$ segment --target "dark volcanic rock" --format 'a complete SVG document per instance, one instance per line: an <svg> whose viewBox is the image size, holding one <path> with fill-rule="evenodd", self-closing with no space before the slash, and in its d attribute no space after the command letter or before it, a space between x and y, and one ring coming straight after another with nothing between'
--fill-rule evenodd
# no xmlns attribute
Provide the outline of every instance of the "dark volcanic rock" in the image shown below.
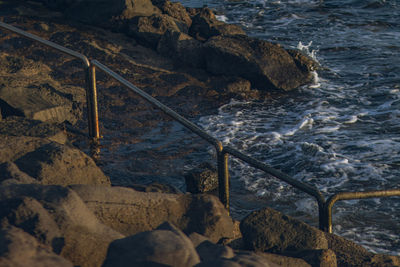
<svg viewBox="0 0 400 267"><path fill-rule="evenodd" d="M167 0L152 0L153 5L154 5L160 9L163 13L168 15L178 20L184 22L189 28L192 22L192 21L185 7L179 2L171 2Z"/></svg>
<svg viewBox="0 0 400 267"><path fill-rule="evenodd" d="M196 194L203 193L216 190L218 187L218 176L216 168L207 163L201 165L194 170L185 175L186 189L188 192Z"/></svg>
<svg viewBox="0 0 400 267"><path fill-rule="evenodd" d="M288 91L311 81L312 75L308 72L298 68L293 58L288 52L278 45L244 36L217 36L209 39L205 44L205 53L207 70L215 74L223 74L231 76L239 76L249 80L258 89L270 90L277 89Z"/></svg>
<svg viewBox="0 0 400 267"><path fill-rule="evenodd" d="M323 249L328 249L328 242L323 232L302 222L285 215L270 208L267 208L253 212L240 222L240 229L242 233L244 243L247 249L277 253L281 254L285 252L306 250Z"/></svg>
<svg viewBox="0 0 400 267"><path fill-rule="evenodd" d="M217 20L213 12L208 8L203 8L198 14L193 17L191 26L189 32L189 34L195 38L200 41L205 41L214 36L225 35L227 36L232 35L246 35L243 29L238 26L231 24L227 24L223 22Z"/></svg>
<svg viewBox="0 0 400 267"><path fill-rule="evenodd" d="M181 22L180 22L169 16L164 14L157 14L149 16L136 17L129 21L128 26L127 32L129 36L136 38L138 42L144 45L150 46L151 48L156 49L159 41L167 30L187 32L187 26Z"/></svg>
<svg viewBox="0 0 400 267"><path fill-rule="evenodd" d="M178 266L192 266L200 262L200 259L188 237L183 234L180 230L168 223L165 223L156 229L156 230L144 232L122 239L117 240L111 243L108 252L107 257L102 267L127 266Z"/></svg>
<svg viewBox="0 0 400 267"><path fill-rule="evenodd" d="M15 161L18 168L43 184L56 184L60 185L79 184L93 184L110 185L110 181L98 167L92 159L78 149L52 142L41 147L34 151L27 154Z"/></svg>
<svg viewBox="0 0 400 267"><path fill-rule="evenodd" d="M167 30L162 36L158 43L157 50L161 55L167 56L173 59L176 65L180 66L185 65L200 68L205 68L205 62L203 44L199 41L184 33L177 31L171 30Z"/></svg>
<svg viewBox="0 0 400 267"><path fill-rule="evenodd" d="M9 266L20 267L28 266L43 267L57 266L60 267L71 267L74 265L67 260L57 255L47 248L38 243L34 238L22 230L14 227L7 227L0 230L0 266L5 267Z"/></svg>

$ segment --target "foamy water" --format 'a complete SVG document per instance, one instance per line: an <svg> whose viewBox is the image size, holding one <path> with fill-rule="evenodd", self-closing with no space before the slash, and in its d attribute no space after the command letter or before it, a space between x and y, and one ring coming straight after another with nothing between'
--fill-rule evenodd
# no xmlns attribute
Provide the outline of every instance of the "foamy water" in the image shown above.
<svg viewBox="0 0 400 267"><path fill-rule="evenodd" d="M400 162L400 91L400 18L399 1L310 1L306 0L290 1L205 1L201 2L217 9L220 20L241 25L250 35L282 44L287 47L300 49L321 64L322 69L314 73L314 80L312 84L305 86L283 98L264 103L231 101L228 105L221 107L217 115L202 117L199 122L204 128L224 142L291 175L295 178L318 187L327 197L336 192L399 188ZM372 251L400 255L400 198L394 198L345 201L338 202L334 208L334 232L364 245ZM268 205L316 225L317 209L315 201L306 195L277 180L251 168L231 158L230 163L232 167L233 212L238 217L244 216L253 209ZM185 5L200 6L197 1L184 0Z"/></svg>

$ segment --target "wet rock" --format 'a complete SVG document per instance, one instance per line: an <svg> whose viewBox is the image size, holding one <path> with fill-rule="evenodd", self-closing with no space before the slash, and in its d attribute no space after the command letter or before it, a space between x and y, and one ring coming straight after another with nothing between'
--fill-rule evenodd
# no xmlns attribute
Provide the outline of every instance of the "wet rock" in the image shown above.
<svg viewBox="0 0 400 267"><path fill-rule="evenodd" d="M168 15L178 20L184 22L189 28L192 22L192 21L185 7L179 2L171 2L167 0L152 0L153 5L154 5L160 9L163 13Z"/></svg>
<svg viewBox="0 0 400 267"><path fill-rule="evenodd" d="M182 193L179 189L172 185L166 184L154 183L150 183L152 184L145 185L137 184L126 186L133 189L137 191L144 192L156 192L160 193L177 194L182 194Z"/></svg>
<svg viewBox="0 0 400 267"><path fill-rule="evenodd" d="M216 197L208 195L170 194L139 192L128 188L118 187L110 187L79 185L74 185L70 187L79 194L90 209L94 212L101 222L118 231L126 235L131 235L145 231L153 230L165 221L169 221L178 227L187 234L194 232L204 235L214 242L216 242L222 238L233 238L233 223L223 206Z"/></svg>
<svg viewBox="0 0 400 267"><path fill-rule="evenodd" d="M16 160L15 163L21 171L23 171L43 184L56 184L60 185L79 184L99 184L107 186L111 185L109 178L105 176L101 169L97 167L94 161L89 157L78 149L65 145L52 142L53 143L46 144Z"/></svg>
<svg viewBox="0 0 400 267"><path fill-rule="evenodd" d="M159 41L165 32L169 30L180 32L187 32L187 26L184 24L167 15L163 14L156 14L150 16L136 17L129 21L128 25L127 34L135 38L138 42L142 44L150 47L156 49Z"/></svg>
<svg viewBox="0 0 400 267"><path fill-rule="evenodd" d="M169 57L173 59L176 65L182 66L183 65L200 68L205 68L204 52L203 47L201 42L184 33L177 31L171 30L167 30L162 36L159 41L157 47L157 51L161 54Z"/></svg>
<svg viewBox="0 0 400 267"><path fill-rule="evenodd" d="M292 56L295 61L296 65L303 71L308 72L313 71L318 69L319 67L318 63L313 60L309 57L305 55L301 52L298 50L291 49L287 49L287 52Z"/></svg>
<svg viewBox="0 0 400 267"><path fill-rule="evenodd" d="M187 192L193 193L195 194L208 192L218 190L218 175L217 170L210 164L206 163L199 165L196 169L191 171L187 174L185 176L186 188Z"/></svg>
<svg viewBox="0 0 400 267"><path fill-rule="evenodd" d="M191 26L189 32L189 34L195 38L200 41L205 41L214 36L225 35L225 36L234 35L246 35L246 34L241 27L231 24L227 24L223 22L217 20L213 12L208 8L203 8L200 12L193 17Z"/></svg>
<svg viewBox="0 0 400 267"><path fill-rule="evenodd" d="M222 74L232 76L239 76L249 80L256 89L271 90L277 89L287 91L298 87L311 81L312 77L311 73L305 72L298 68L293 58L288 52L278 45L245 36L217 36L209 39L205 44L205 53L207 70L214 74Z"/></svg>
<svg viewBox="0 0 400 267"><path fill-rule="evenodd" d="M328 247L328 242L323 232L302 222L285 215L270 208L266 208L253 212L241 221L240 228L243 235L243 240L247 249L277 253L281 254L286 252L306 250L327 249Z"/></svg>
<svg viewBox="0 0 400 267"><path fill-rule="evenodd" d="M62 256L73 262L74 266L99 266L104 261L109 243L116 239L124 238L122 235L100 223L75 192L64 187L60 186L49 186L28 184L30 185L12 185L0 187L0 202L12 201L16 199L25 199L19 206L24 208L14 209L24 215L24 211L33 211L38 212L40 209L37 204L38 202L47 211L50 216L56 223L64 242L60 254ZM40 218L44 220L36 220L37 223L49 223L43 213ZM47 229L45 224L40 227L36 224L35 229ZM26 201L33 198L36 201ZM25 218L34 217L34 215L30 215ZM26 223L30 223L29 219Z"/></svg>
<svg viewBox="0 0 400 267"><path fill-rule="evenodd" d="M41 245L31 236L22 230L14 227L5 227L0 230L0 266L10 266L21 267L25 266L46 267L52 266L67 267L71 267L74 265L67 260L57 255L47 248Z"/></svg>
<svg viewBox="0 0 400 267"><path fill-rule="evenodd" d="M112 25L110 22L117 20L123 20L132 18L136 16L148 16L162 12L152 4L150 0L116 0L111 2L108 0L84 0L82 1L75 1L67 6L66 13L69 18L94 25L106 27L111 29Z"/></svg>
<svg viewBox="0 0 400 267"><path fill-rule="evenodd" d="M169 223L165 223L153 231L147 231L122 239L116 240L110 244L106 259L103 265L104 267L111 266L154 266L151 264L160 264L158 266L192 266L200 262L200 260L190 240L178 229Z"/></svg>

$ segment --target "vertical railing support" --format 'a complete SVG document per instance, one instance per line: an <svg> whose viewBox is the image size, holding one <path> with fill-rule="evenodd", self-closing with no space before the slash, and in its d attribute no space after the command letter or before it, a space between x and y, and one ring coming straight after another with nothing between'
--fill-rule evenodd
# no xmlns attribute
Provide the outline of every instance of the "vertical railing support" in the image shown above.
<svg viewBox="0 0 400 267"><path fill-rule="evenodd" d="M230 199L229 201L230 195L229 197L230 187L229 174L228 163L229 155L223 149L223 145L219 142L217 148L216 146L217 154L217 164L218 172L219 198L229 213L230 207Z"/></svg>
<svg viewBox="0 0 400 267"><path fill-rule="evenodd" d="M86 89L88 121L89 135L93 143L97 144L99 143L100 135L99 131L98 112L97 92L96 85L96 79L95 66L91 64L86 70Z"/></svg>

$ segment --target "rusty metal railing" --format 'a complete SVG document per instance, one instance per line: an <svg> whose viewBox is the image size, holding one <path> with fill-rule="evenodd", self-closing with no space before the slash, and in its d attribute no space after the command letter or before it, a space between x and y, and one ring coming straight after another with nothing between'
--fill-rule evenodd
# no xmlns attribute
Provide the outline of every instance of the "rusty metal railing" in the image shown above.
<svg viewBox="0 0 400 267"><path fill-rule="evenodd" d="M258 169L279 179L315 198L318 204L319 214L319 229L332 233L332 208L336 201L343 200L379 197L400 196L400 189L364 192L341 192L332 196L326 201L321 193L317 188L303 182L294 179L288 175L229 146L224 147L220 141L206 132L198 126L183 117L168 107L146 93L107 67L96 60L89 61L87 57L74 51L21 30L13 26L0 22L0 27L18 34L32 40L36 41L74 57L82 60L85 70L88 116L89 136L94 143L98 144L100 136L98 118L98 110L96 80L96 67L122 84L168 115L194 133L215 147L217 155L217 159L219 190L219 198L229 212L229 195L230 187L228 163L230 155L245 162L251 166Z"/></svg>
<svg viewBox="0 0 400 267"><path fill-rule="evenodd" d="M323 217L324 219L322 230L327 232L332 233L332 208L335 203L340 200L352 200L359 199L372 198L385 197L400 196L400 189L393 189L391 190L370 191L364 192L340 192L333 195L329 198L325 204Z"/></svg>
<svg viewBox="0 0 400 267"><path fill-rule="evenodd" d="M95 74L94 69L91 65L87 57L77 52L59 45L50 41L41 38L37 36L22 30L13 26L0 21L0 28L2 28L18 34L26 38L40 43L46 46L54 49L78 59L82 61L85 73L86 91L87 104L88 122L89 136L93 142L97 143L100 137L99 130L98 119L97 98L97 94L95 84Z"/></svg>

